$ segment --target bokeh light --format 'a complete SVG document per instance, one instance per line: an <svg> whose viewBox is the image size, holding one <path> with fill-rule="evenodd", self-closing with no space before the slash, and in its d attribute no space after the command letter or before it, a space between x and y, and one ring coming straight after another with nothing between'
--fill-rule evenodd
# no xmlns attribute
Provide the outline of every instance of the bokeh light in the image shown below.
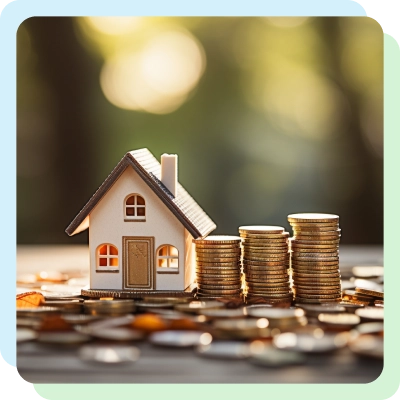
<svg viewBox="0 0 400 400"><path fill-rule="evenodd" d="M203 49L193 36L186 32L177 30L160 33L146 43L140 52L122 52L106 62L101 73L101 87L108 100L116 106L126 109L144 111L157 114L166 114L174 111L184 103L191 91L195 88L205 69L205 58Z"/></svg>
<svg viewBox="0 0 400 400"><path fill-rule="evenodd" d="M141 17L86 17L85 20L88 25L93 29L99 33L109 35L121 35L129 33L137 29L140 25L141 21Z"/></svg>

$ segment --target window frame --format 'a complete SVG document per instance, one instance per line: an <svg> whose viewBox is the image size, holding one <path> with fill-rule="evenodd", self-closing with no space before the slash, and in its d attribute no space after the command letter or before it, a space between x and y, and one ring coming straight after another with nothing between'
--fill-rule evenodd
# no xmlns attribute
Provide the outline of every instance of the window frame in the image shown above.
<svg viewBox="0 0 400 400"><path fill-rule="evenodd" d="M156 269L157 273L164 274L162 273L171 274L179 274L179 252L178 248L170 244L162 244L157 248L156 253ZM165 247L167 247L167 255L162 256L158 253ZM167 262L167 266L165 267L159 266L159 260L166 260ZM170 260L176 260L177 262L177 267L171 267L170 264ZM170 248L174 248L177 253L176 257L175 255L170 255Z"/></svg>
<svg viewBox="0 0 400 400"><path fill-rule="evenodd" d="M117 246L114 245L110 243L102 243L96 247L96 272L100 272L101 273L103 272L118 273L120 269L119 251ZM100 255L100 250L103 246L107 246L106 249L106 254L104 255ZM117 259L117 266L111 266L110 264L110 260L112 259ZM107 265L105 266L101 266L100 263L100 259L106 259L107 261ZM116 255L112 254L111 255L110 247L112 247L116 250L117 254Z"/></svg>
<svg viewBox="0 0 400 400"><path fill-rule="evenodd" d="M146 216L147 212L146 207L146 202L145 198L141 195L137 193L132 193L125 197L124 202L123 209L124 221L127 222L145 222L146 220ZM135 210L135 216L133 216L127 215L127 208L130 208ZM140 209L144 209L144 216L137 216L137 210ZM130 197L134 197L134 204L127 204L128 199L132 198ZM143 200L144 204L140 206L137 202L138 197L139 197Z"/></svg>

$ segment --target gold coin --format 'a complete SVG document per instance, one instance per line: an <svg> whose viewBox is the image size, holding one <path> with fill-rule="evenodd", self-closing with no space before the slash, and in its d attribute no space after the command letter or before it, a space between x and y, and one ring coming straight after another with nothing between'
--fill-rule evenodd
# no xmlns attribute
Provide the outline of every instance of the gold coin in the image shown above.
<svg viewBox="0 0 400 400"><path fill-rule="evenodd" d="M317 240L319 241L311 240L302 240L294 239L290 242L293 244L300 245L308 245L312 246L317 245L339 245L340 241L339 239L329 240Z"/></svg>
<svg viewBox="0 0 400 400"><path fill-rule="evenodd" d="M241 274L240 270L222 271L206 270L202 270L198 271L197 269L196 273L196 277L202 279L210 278L219 279L240 279L241 275Z"/></svg>
<svg viewBox="0 0 400 400"><path fill-rule="evenodd" d="M196 252L197 254L206 255L211 254L220 255L224 255L228 254L232 257L236 256L237 254L241 252L241 248L240 247L236 247L238 248L227 250L229 249L219 249L215 248L211 249L204 249L196 248Z"/></svg>
<svg viewBox="0 0 400 400"><path fill-rule="evenodd" d="M267 241L270 239L284 239L286 240L290 237L289 232L282 232L284 233L276 234L257 234L241 233L241 237L242 239L253 240L251 239L259 240L263 240Z"/></svg>
<svg viewBox="0 0 400 400"><path fill-rule="evenodd" d="M297 234L293 236L294 239L299 241L303 241L314 242L317 244L325 244L326 241L339 240L341 236L341 235L320 236L314 236Z"/></svg>
<svg viewBox="0 0 400 400"><path fill-rule="evenodd" d="M256 296L263 296L267 297L284 299L293 297L292 296L292 292L288 290L283 291L282 293L278 292L270 292L262 290L256 290L258 291L253 290L249 290L247 294L250 298L251 295Z"/></svg>
<svg viewBox="0 0 400 400"><path fill-rule="evenodd" d="M270 247L254 246L244 245L242 248L243 252L250 251L258 252L273 253L287 253L288 251L288 246L276 247Z"/></svg>
<svg viewBox="0 0 400 400"><path fill-rule="evenodd" d="M277 253L279 254L273 253L253 252L243 252L243 258L254 260L258 260L263 261L263 260L268 261L273 261L273 262L281 260L288 260L290 256L289 253Z"/></svg>
<svg viewBox="0 0 400 400"><path fill-rule="evenodd" d="M295 222L293 223L300 222L312 222L321 223L328 222L326 223L338 222L339 220L339 215L320 213L298 213L296 214L292 214L288 215L288 220L290 223Z"/></svg>
<svg viewBox="0 0 400 400"><path fill-rule="evenodd" d="M255 265L243 264L243 269L246 270L253 271L251 270L257 271L255 270L260 270L269 272L274 271L280 271L285 270L285 271L289 268L287 264L273 265L266 266L264 265Z"/></svg>
<svg viewBox="0 0 400 400"><path fill-rule="evenodd" d="M376 297L383 299L384 297L384 293L379 291L374 290L366 289L360 287L356 287L355 289L356 293Z"/></svg>
<svg viewBox="0 0 400 400"><path fill-rule="evenodd" d="M305 253L338 253L339 251L339 247L337 246L333 248L333 247L326 248L306 247L308 248L294 247L292 245L292 253L298 253L296 254Z"/></svg>
<svg viewBox="0 0 400 400"><path fill-rule="evenodd" d="M198 255L196 258L196 262L203 263L234 263L235 261L238 262L238 257L198 257Z"/></svg>
<svg viewBox="0 0 400 400"><path fill-rule="evenodd" d="M341 295L341 290L336 288L334 289L314 289L316 290L309 289L305 289L297 287L292 287L293 291L297 294L295 295L301 296L302 294L307 295L309 295L307 294L319 296L320 295L329 295L333 294L337 295Z"/></svg>
<svg viewBox="0 0 400 400"><path fill-rule="evenodd" d="M324 279L335 278L339 278L341 277L340 272L339 270L332 270L334 271L326 270L315 270L309 271L305 270L297 271L293 270L292 273L293 279L299 279L297 278L304 279Z"/></svg>
<svg viewBox="0 0 400 400"><path fill-rule="evenodd" d="M193 243L198 244L232 244L239 243L241 242L241 238L237 236L221 235L212 235L202 239L193 239Z"/></svg>
<svg viewBox="0 0 400 400"><path fill-rule="evenodd" d="M196 269L201 270L207 269L214 270L240 270L241 268L241 264L239 263L233 263L231 264L222 264L224 265L216 264L212 264L214 265L208 264L198 264L196 265Z"/></svg>
<svg viewBox="0 0 400 400"><path fill-rule="evenodd" d="M306 231L319 232L334 231L339 228L339 224L335 224L323 225L315 223L313 224L300 224L302 225L296 224L291 224L293 231Z"/></svg>
<svg viewBox="0 0 400 400"><path fill-rule="evenodd" d="M288 247L288 240L276 241L256 241L243 239L242 243L242 247L255 247L260 248L258 247L265 248L284 248Z"/></svg>
<svg viewBox="0 0 400 400"><path fill-rule="evenodd" d="M332 303L336 303L341 302L341 298L340 297L331 299L312 299L306 298L294 297L294 301L297 303L312 303L319 304Z"/></svg>
<svg viewBox="0 0 400 400"><path fill-rule="evenodd" d="M313 299L323 300L324 299L336 299L342 296L341 295L340 293L326 294L316 294L300 293L296 293L296 297L300 298Z"/></svg>
<svg viewBox="0 0 400 400"><path fill-rule="evenodd" d="M275 288L280 288L284 287L289 288L289 282L288 280L280 282L268 282L256 281L246 280L246 284L250 287L256 287Z"/></svg>
<svg viewBox="0 0 400 400"><path fill-rule="evenodd" d="M224 285L206 284L198 283L198 288L202 290L237 290L241 289L241 284Z"/></svg>
<svg viewBox="0 0 400 400"><path fill-rule="evenodd" d="M251 272L247 271L245 274L245 279L248 280L260 280L273 282L277 282L285 280L288 280L289 276L286 269L285 271L280 274L275 274L261 273Z"/></svg>
<svg viewBox="0 0 400 400"><path fill-rule="evenodd" d="M336 259L337 256L338 258L338 252L328 253L318 253L320 252L314 253L300 253L294 252L292 255L292 259L294 260L303 258L318 259L323 259L321 260L330 259Z"/></svg>
<svg viewBox="0 0 400 400"><path fill-rule="evenodd" d="M307 262L311 263L318 262L326 263L333 262L331 263L337 262L338 264L339 260L339 256L321 256L320 254L314 255L313 254L309 255L311 253L305 253L300 255L294 254L292 256L292 262L296 263L297 261L302 262Z"/></svg>
<svg viewBox="0 0 400 400"><path fill-rule="evenodd" d="M241 264L237 262L229 263L199 263L199 261L196 265L196 268L199 269L216 269L220 270L229 269L240 269L241 265Z"/></svg>
<svg viewBox="0 0 400 400"><path fill-rule="evenodd" d="M302 235L307 236L332 236L337 234L341 232L342 231L340 228L334 229L328 231L324 231L316 230L315 229L311 230L299 229L293 228L293 232L296 232Z"/></svg>
<svg viewBox="0 0 400 400"><path fill-rule="evenodd" d="M230 244L211 244L213 243L206 244L196 243L195 246L196 249L207 250L212 250L216 249L220 251L225 250L232 250L234 251L240 249L240 243Z"/></svg>
<svg viewBox="0 0 400 400"><path fill-rule="evenodd" d="M312 267L309 266L305 267L292 266L291 268L293 273L306 274L314 273L314 276L316 272L321 272L326 271L326 273L331 274L338 272L338 269L334 267L330 266L322 265L316 265ZM297 275L292 275L295 277Z"/></svg>
<svg viewBox="0 0 400 400"><path fill-rule="evenodd" d="M224 276L216 275L216 277L213 276L216 274L209 274L211 275L205 274L199 274L201 275L196 275L196 278L197 282L204 282L202 283L209 282L236 282L240 280L240 276L239 274L233 275L228 275Z"/></svg>
<svg viewBox="0 0 400 400"><path fill-rule="evenodd" d="M240 269L238 268L236 269L232 269L228 270L224 269L225 270L215 269L198 269L196 270L196 274L201 274L205 275L209 274L218 275L239 275L240 273Z"/></svg>
<svg viewBox="0 0 400 400"><path fill-rule="evenodd" d="M241 293L241 289L227 290L222 289L220 290L204 289L200 289L199 288L198 293L202 294L219 295L237 295Z"/></svg>
<svg viewBox="0 0 400 400"><path fill-rule="evenodd" d="M288 237L261 239L263 238L246 238L248 237L244 238L243 237L242 244L247 244L257 246L266 246L268 245L278 247L287 245L288 241Z"/></svg>
<svg viewBox="0 0 400 400"><path fill-rule="evenodd" d="M295 249L308 249L306 248L315 249L335 249L333 250L339 249L339 244L335 243L336 244L321 244L323 245L317 244L310 244L308 241L307 244L300 244L296 241L294 240L292 241L291 242L291 246L292 250Z"/></svg>
<svg viewBox="0 0 400 400"><path fill-rule="evenodd" d="M292 265L304 266L311 265L311 266L318 265L334 266L338 266L339 264L338 260L330 261L323 259L322 260L314 258L305 260L297 259L296 259L292 257L291 261Z"/></svg>
<svg viewBox="0 0 400 400"><path fill-rule="evenodd" d="M269 226L257 225L255 226L240 226L238 229L241 234L241 232L248 233L246 232L253 233L266 233L271 234L279 232L284 232L285 228L278 226Z"/></svg>
<svg viewBox="0 0 400 400"><path fill-rule="evenodd" d="M301 286L308 285L317 286L315 287L322 286L329 286L333 285L340 286L340 278L328 278L322 279L316 278L306 279L302 279L295 277L293 279L294 285Z"/></svg>
<svg viewBox="0 0 400 400"><path fill-rule="evenodd" d="M262 265L271 263L275 263L284 264L289 262L289 254L281 256L274 257L264 256L256 256L253 254L245 254L247 255L243 255L243 262L245 262L249 263L249 262L261 264ZM275 264L270 264L273 265Z"/></svg>

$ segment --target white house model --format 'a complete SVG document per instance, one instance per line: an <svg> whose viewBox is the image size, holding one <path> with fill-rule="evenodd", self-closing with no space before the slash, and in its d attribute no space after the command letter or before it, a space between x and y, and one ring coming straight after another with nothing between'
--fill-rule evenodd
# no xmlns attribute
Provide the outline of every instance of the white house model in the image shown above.
<svg viewBox="0 0 400 400"><path fill-rule="evenodd" d="M147 149L139 149L126 154L92 197L66 229L67 234L71 236L89 228L90 270L90 289L139 292L170 291L184 291L195 281L195 260L193 238L205 237L217 227L214 223L178 182L177 177L177 155L161 155L161 165Z"/></svg>

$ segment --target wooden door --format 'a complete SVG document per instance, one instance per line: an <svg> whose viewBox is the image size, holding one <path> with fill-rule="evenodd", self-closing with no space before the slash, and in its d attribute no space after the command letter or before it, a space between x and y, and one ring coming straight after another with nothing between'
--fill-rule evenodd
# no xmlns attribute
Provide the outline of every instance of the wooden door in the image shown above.
<svg viewBox="0 0 400 400"><path fill-rule="evenodd" d="M123 276L124 280L123 284L125 289L144 289L148 290L155 289L154 284L154 237L132 237L123 236L123 266L124 272Z"/></svg>

